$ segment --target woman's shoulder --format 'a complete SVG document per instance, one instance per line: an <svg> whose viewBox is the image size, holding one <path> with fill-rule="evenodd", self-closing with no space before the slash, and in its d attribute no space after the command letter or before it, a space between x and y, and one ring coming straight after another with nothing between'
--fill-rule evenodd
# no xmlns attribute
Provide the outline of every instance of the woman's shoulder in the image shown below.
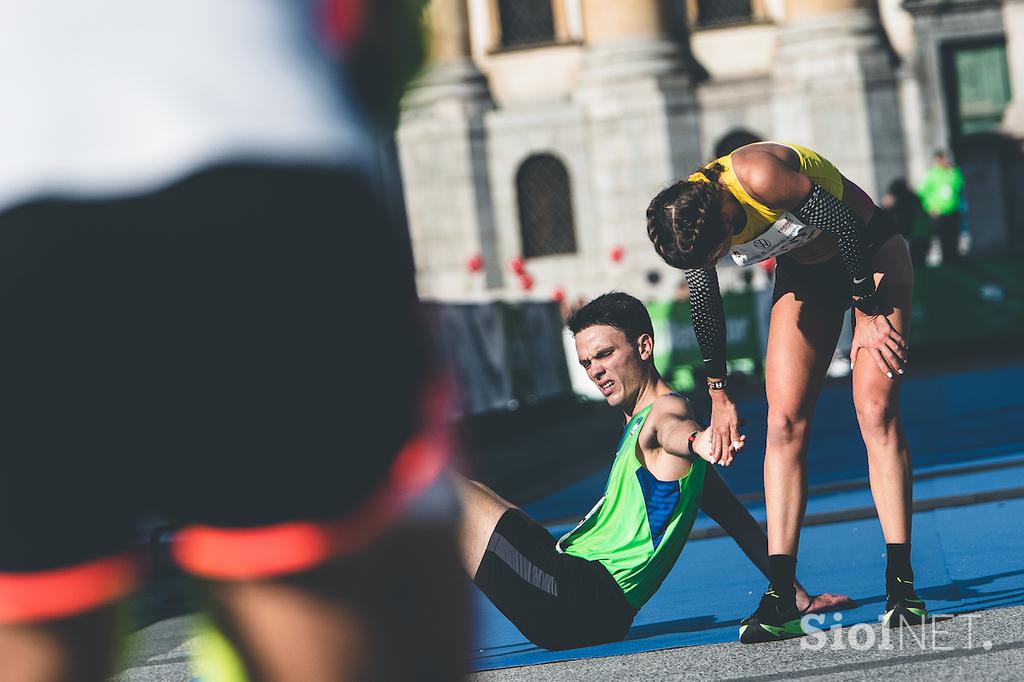
<svg viewBox="0 0 1024 682"><path fill-rule="evenodd" d="M742 148L733 153L732 170L737 180L748 194L753 198L767 206L773 206L779 202L788 202L787 180L792 176L801 172L801 160L799 154L790 147L776 143L756 143Z"/></svg>
<svg viewBox="0 0 1024 682"><path fill-rule="evenodd" d="M749 166L774 160L793 170L800 170L801 155L793 146L773 141L766 141L749 144L739 148L731 154L734 169L736 173L741 173Z"/></svg>

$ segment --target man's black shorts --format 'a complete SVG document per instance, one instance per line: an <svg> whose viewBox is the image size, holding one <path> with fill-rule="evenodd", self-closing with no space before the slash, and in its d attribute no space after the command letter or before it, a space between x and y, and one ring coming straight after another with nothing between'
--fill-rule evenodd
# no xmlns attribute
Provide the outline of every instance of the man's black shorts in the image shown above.
<svg viewBox="0 0 1024 682"><path fill-rule="evenodd" d="M845 310L852 306L852 282L849 273L838 254L824 262L811 265L801 264L784 255L778 257L777 262L772 302L776 302L786 294L792 292L798 301L816 301ZM865 230L867 238L867 249L869 256L873 256L887 240L900 232L887 212L877 208Z"/></svg>
<svg viewBox="0 0 1024 682"><path fill-rule="evenodd" d="M199 528L192 533L207 549L190 554L199 564L251 560L270 571L298 569L321 553L345 550L329 543L359 536L365 524L383 519L396 491L386 489L415 467L393 467L401 452L416 460L426 449L407 447L418 427L417 407L429 365L423 336L414 319L413 275L375 194L357 172L321 168L233 165L203 171L150 194L92 200L45 198L0 213L0 592L21 593L23 577L83 566L64 587L73 592L85 585L123 578L125 563L114 559L131 546L138 519L147 514ZM272 526L269 544L247 558L230 549L256 536L228 537L222 531ZM330 526L322 538L316 523L336 524L362 513L358 528Z"/></svg>
<svg viewBox="0 0 1024 682"><path fill-rule="evenodd" d="M475 583L507 618L532 642L546 649L565 649L621 640L627 632L636 613L626 600L618 585L601 563L557 552L555 538L542 527L516 508L504 514L495 528L475 577Z"/></svg>

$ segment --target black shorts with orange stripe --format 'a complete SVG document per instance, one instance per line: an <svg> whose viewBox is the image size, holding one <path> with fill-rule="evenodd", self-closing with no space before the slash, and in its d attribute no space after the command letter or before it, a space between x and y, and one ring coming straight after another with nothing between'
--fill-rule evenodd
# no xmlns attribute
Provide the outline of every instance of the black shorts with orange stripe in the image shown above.
<svg viewBox="0 0 1024 682"><path fill-rule="evenodd" d="M557 552L556 539L542 526L517 509L510 509L503 514L495 527L473 581L494 604L531 642L546 649L559 650L619 641L625 637L636 614L613 577L601 563Z"/></svg>
<svg viewBox="0 0 1024 682"><path fill-rule="evenodd" d="M51 617L112 599L136 579L123 553L131 547L139 518L152 514L189 527L177 549L184 563L210 577L248 577L300 570L357 546L389 519L410 493L429 484L445 448L421 430L420 404L429 369L424 337L415 320L412 273L381 206L358 173L335 169L227 164L203 171L148 195L89 200L50 198L19 205L0 214L0 463L0 621ZM71 604L42 603L45 584L94 593Z"/></svg>

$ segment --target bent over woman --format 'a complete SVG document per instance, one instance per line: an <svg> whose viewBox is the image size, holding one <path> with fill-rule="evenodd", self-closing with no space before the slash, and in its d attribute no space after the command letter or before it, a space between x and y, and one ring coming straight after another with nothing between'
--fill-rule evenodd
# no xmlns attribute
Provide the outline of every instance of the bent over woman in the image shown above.
<svg viewBox="0 0 1024 682"><path fill-rule="evenodd" d="M898 410L899 379L907 363L913 270L905 242L867 195L820 155L802 146L764 142L744 146L656 194L647 211L647 231L659 255L670 265L684 270L689 286L693 325L704 360L712 403L711 421L713 458L727 464L742 446L736 408L728 393L725 362L726 338L723 311L715 265L727 252L742 267L773 257L778 258L766 360L768 415L764 473L770 560L770 584L754 613L740 624L740 639L747 644L801 635L792 586L801 524L806 504L805 458L809 421L847 310L853 304L855 329L851 353L854 403L868 458L871 488L887 546L885 623L891 627L926 620L926 608L914 591L910 555L911 525L911 461Z"/></svg>

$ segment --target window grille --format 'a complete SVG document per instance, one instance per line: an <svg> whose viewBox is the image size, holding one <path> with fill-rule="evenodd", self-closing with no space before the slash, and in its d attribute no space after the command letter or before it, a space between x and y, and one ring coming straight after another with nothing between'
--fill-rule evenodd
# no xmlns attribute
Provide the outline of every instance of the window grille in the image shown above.
<svg viewBox="0 0 1024 682"><path fill-rule="evenodd" d="M555 29L551 0L498 0L499 17L501 26L501 46L506 47L513 47L554 42L555 38Z"/></svg>
<svg viewBox="0 0 1024 682"><path fill-rule="evenodd" d="M751 0L697 0L697 24L702 27L749 22L753 19Z"/></svg>
<svg viewBox="0 0 1024 682"><path fill-rule="evenodd" d="M560 160L549 154L530 156L520 167L516 176L516 184L523 256L527 258L550 255L576 253L571 191L568 172Z"/></svg>

